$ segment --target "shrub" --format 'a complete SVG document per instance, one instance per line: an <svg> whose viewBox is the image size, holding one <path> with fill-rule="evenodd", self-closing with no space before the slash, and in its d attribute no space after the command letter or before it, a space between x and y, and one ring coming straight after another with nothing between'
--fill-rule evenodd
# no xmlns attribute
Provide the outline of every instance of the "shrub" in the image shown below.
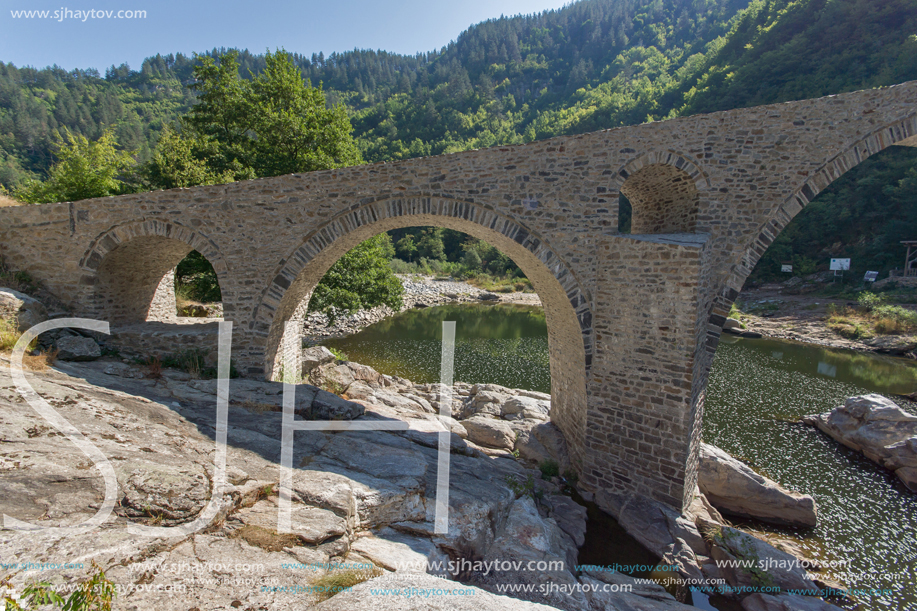
<svg viewBox="0 0 917 611"><path fill-rule="evenodd" d="M147 377L154 379L158 379L162 377L162 363L159 358L154 356L147 360L146 366L148 367Z"/></svg>
<svg viewBox="0 0 917 611"><path fill-rule="evenodd" d="M892 332L903 332L910 331L917 328L917 312L906 309L901 306L881 305L873 308L871 315L879 321L886 321L886 326L893 327L897 330Z"/></svg>
<svg viewBox="0 0 917 611"><path fill-rule="evenodd" d="M731 306L730 311L728 315L728 318L739 320L742 313L740 309L737 306L735 302Z"/></svg>
<svg viewBox="0 0 917 611"><path fill-rule="evenodd" d="M93 561L92 566L98 572L78 584L67 599L53 589L53 585L48 582L31 582L24 587L20 601L16 602L12 598L0 594L0 602L4 604L5 611L36 611L40 608L45 609L49 607L66 611L111 611L113 600L117 593L114 583L109 580L102 569ZM0 578L0 593L12 586L8 577Z"/></svg>
<svg viewBox="0 0 917 611"><path fill-rule="evenodd" d="M14 347L21 335L18 331L18 326L14 323L8 320L0 319L0 350L9 351Z"/></svg>
<svg viewBox="0 0 917 611"><path fill-rule="evenodd" d="M328 350L334 355L337 360L342 361L350 361L349 357L346 353L339 349L332 347L327 347Z"/></svg>
<svg viewBox="0 0 917 611"><path fill-rule="evenodd" d="M885 295L877 295L868 291L861 292L857 299L859 306L869 312L871 312L878 307L885 303Z"/></svg>
<svg viewBox="0 0 917 611"><path fill-rule="evenodd" d="M548 459L539 464L539 468L542 474L542 478L546 480L559 475L559 465L556 460Z"/></svg>
<svg viewBox="0 0 917 611"><path fill-rule="evenodd" d="M190 374L193 378L202 379L212 379L216 378L218 374L217 367L206 367L205 360L207 355L207 351L196 348L192 348L164 357L161 362L161 366L182 370ZM238 378L239 374L236 368L234 361L230 361L230 378ZM143 361L142 364L148 365L148 361Z"/></svg>
<svg viewBox="0 0 917 611"><path fill-rule="evenodd" d="M393 273L405 275L408 274L419 273L419 268L418 263L408 262L398 258L394 258L389 262L389 266Z"/></svg>
<svg viewBox="0 0 917 611"><path fill-rule="evenodd" d="M32 294L39 288L34 280L28 272L23 271L11 270L6 263L2 256L0 256L0 285L9 288L28 294Z"/></svg>

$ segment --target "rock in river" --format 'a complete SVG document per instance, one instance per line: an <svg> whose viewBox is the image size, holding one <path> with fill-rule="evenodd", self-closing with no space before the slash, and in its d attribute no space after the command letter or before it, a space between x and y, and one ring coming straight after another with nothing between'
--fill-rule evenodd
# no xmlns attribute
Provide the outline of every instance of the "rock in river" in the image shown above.
<svg viewBox="0 0 917 611"><path fill-rule="evenodd" d="M702 443L700 450L700 461L698 473L698 485L711 504L721 511L744 517L756 518L771 523L785 525L816 526L817 513L814 499L810 496L787 490L774 481L759 474L717 447Z"/></svg>
<svg viewBox="0 0 917 611"><path fill-rule="evenodd" d="M878 394L850 397L843 406L837 407L828 413L803 417L803 422L815 427L846 446L861 452L869 459L895 472L910 490L917 492L917 417L904 411L892 401Z"/></svg>

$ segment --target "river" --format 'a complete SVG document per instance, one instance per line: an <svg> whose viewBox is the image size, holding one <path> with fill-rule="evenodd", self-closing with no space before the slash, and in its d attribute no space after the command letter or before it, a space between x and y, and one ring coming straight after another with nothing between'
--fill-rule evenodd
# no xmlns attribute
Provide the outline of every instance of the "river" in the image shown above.
<svg viewBox="0 0 917 611"><path fill-rule="evenodd" d="M813 557L824 562L847 560L848 566L832 570L848 588L888 590L880 594L858 596L864 611L894 610L901 611L917 609L917 494L911 493L892 474L812 428L797 424L800 416L828 411L853 395L875 392L890 395L917 391L917 365L903 360L768 339L740 339L724 335L718 347L708 387L703 434L705 441L718 446L791 489L812 495L817 500L819 525L811 530L754 526L754 528L792 537ZM546 392L551 391L545 317L540 307L470 304L410 310L376 324L352 336L323 342L347 353L350 359L420 383L438 381L441 321L456 320L455 380L497 384ZM917 414L912 404L904 404L905 409Z"/></svg>

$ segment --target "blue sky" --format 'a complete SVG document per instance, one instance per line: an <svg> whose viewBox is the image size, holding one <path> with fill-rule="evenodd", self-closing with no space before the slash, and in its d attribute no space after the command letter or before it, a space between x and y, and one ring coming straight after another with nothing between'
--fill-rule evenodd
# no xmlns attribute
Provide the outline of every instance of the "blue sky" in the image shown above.
<svg viewBox="0 0 917 611"><path fill-rule="evenodd" d="M441 48L470 25L487 19L557 8L569 3L562 0L399 0L339 0L325 1L263 0L257 2L197 0L0 0L0 61L42 67L56 63L65 69L96 68L102 72L110 65L126 62L138 70L143 58L161 53L204 51L216 47L247 48L255 53L280 47L299 53L346 51L357 47L411 54ZM73 18L76 11L146 11L146 19ZM69 9L64 19L13 18L12 11L33 10L59 11Z"/></svg>

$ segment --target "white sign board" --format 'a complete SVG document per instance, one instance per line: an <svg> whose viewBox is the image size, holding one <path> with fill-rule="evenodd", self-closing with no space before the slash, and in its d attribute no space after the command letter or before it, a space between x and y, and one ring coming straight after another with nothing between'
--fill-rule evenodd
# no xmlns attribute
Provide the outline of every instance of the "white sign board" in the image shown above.
<svg viewBox="0 0 917 611"><path fill-rule="evenodd" d="M832 258L830 261L830 270L835 271L846 271L850 269L850 258Z"/></svg>
<svg viewBox="0 0 917 611"><path fill-rule="evenodd" d="M867 271L864 277L864 282L874 282L877 280L878 276L878 272L876 271Z"/></svg>
<svg viewBox="0 0 917 611"><path fill-rule="evenodd" d="M793 265L782 265L781 268L781 272L788 273L792 273L793 269Z"/></svg>

